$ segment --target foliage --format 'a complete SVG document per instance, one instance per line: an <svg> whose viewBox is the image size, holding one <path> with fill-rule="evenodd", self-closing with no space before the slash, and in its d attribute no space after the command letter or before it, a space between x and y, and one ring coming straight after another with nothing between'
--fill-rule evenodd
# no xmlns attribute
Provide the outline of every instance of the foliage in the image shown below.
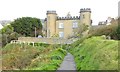
<svg viewBox="0 0 120 72"><path fill-rule="evenodd" d="M80 24L78 29L78 33L81 34L87 30L88 30L88 28L89 26L84 24Z"/></svg>
<svg viewBox="0 0 120 72"><path fill-rule="evenodd" d="M17 40L18 38L18 37L22 36L18 34L19 33L14 32L12 33L8 36L9 41L13 40Z"/></svg>
<svg viewBox="0 0 120 72"><path fill-rule="evenodd" d="M114 20L114 22L112 21L110 25L103 25L105 26L97 25L99 26L94 29L91 28L89 32L89 35L95 36L99 36L104 35L109 36L113 39L118 39L119 38L118 34L119 36L119 26L117 22L119 20Z"/></svg>
<svg viewBox="0 0 120 72"><path fill-rule="evenodd" d="M106 40L102 38L104 37L93 37L86 39L81 43L80 43L76 46L74 47L76 48L70 48L70 50L69 51L74 55L77 68L77 70L117 70L118 66L117 68L118 64L118 41L110 40Z"/></svg>
<svg viewBox="0 0 120 72"><path fill-rule="evenodd" d="M66 51L61 48L55 49L54 50L53 45L51 45L49 46L42 51L42 53L38 56L39 57L35 59L30 65L30 67L29 65L27 69L32 70L55 70L59 67L61 63L64 58L65 54L66 56Z"/></svg>
<svg viewBox="0 0 120 72"><path fill-rule="evenodd" d="M41 43L36 42L35 44L34 42L34 46L42 46L46 47L50 45L49 44ZM33 43L30 43L31 46L33 46Z"/></svg>
<svg viewBox="0 0 120 72"><path fill-rule="evenodd" d="M118 26L116 30L118 31L116 31L117 33L117 37L120 41L120 18L118 18Z"/></svg>
<svg viewBox="0 0 120 72"><path fill-rule="evenodd" d="M4 47L8 42L9 44L11 40L16 40L20 35L12 30L14 30L14 28L10 25L8 25L6 26L0 30L0 32L2 35L1 40L2 38L2 47Z"/></svg>
<svg viewBox="0 0 120 72"><path fill-rule="evenodd" d="M14 21L11 23L12 27L14 27L14 31L18 33L19 34L27 36L35 36L35 29L36 27L36 31L37 35L42 34L42 30L41 32L42 28L42 25L40 19L36 18L26 17L21 17L23 18L19 18Z"/></svg>
<svg viewBox="0 0 120 72"><path fill-rule="evenodd" d="M14 29L11 25L8 25L6 26L0 30L0 33L3 34L11 34L12 33Z"/></svg>
<svg viewBox="0 0 120 72"><path fill-rule="evenodd" d="M79 38L83 36L83 33L87 31L89 28L89 26L85 24L80 24L80 22L78 22L78 28L73 29L74 34L73 35L69 35L68 38L69 39L74 38L78 38L79 36Z"/></svg>
<svg viewBox="0 0 120 72"><path fill-rule="evenodd" d="M62 61L63 60L65 55L66 55L66 51L61 48L58 48L61 45L57 45L56 47L58 47L55 49L54 49L53 45L41 44L40 42L40 45L42 46L38 46L32 47L34 46L23 44L8 44L4 47L2 52L3 56L2 62L3 64L3 70L13 69L13 70L17 69L20 70L18 69L23 70L56 70L60 65ZM38 44L39 44L39 43L35 43Z"/></svg>
<svg viewBox="0 0 120 72"><path fill-rule="evenodd" d="M2 51L3 56L2 59L2 66L3 70L4 70L8 69L6 70L11 69L23 69L24 68L31 63L31 59L36 58L36 57L39 53L38 49L36 49L31 46L26 45L14 44L9 44L5 46Z"/></svg>
<svg viewBox="0 0 120 72"><path fill-rule="evenodd" d="M65 50L69 50L70 48L74 48L84 41L86 39L92 37L88 35L89 36L83 37L83 36L79 39L73 43L71 44L63 45L63 46Z"/></svg>

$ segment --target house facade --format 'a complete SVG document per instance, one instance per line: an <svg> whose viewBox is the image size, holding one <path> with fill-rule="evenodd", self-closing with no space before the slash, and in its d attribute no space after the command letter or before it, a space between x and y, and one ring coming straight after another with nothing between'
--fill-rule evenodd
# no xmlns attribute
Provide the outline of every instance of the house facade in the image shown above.
<svg viewBox="0 0 120 72"><path fill-rule="evenodd" d="M47 17L45 19L43 28L43 32L45 37L50 38L56 36L62 38L67 38L76 34L77 34L77 30L78 30L80 25L83 24L88 25L90 28L91 24L91 9L89 8L82 8L84 9L80 9L80 14L77 16L71 16L69 12L67 15L68 16L63 17L59 17L56 12L57 11L47 11L46 15Z"/></svg>

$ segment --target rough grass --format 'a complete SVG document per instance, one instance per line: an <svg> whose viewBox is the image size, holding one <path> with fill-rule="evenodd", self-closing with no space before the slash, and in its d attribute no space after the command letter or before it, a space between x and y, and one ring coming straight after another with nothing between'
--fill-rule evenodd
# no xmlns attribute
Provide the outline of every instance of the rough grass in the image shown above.
<svg viewBox="0 0 120 72"><path fill-rule="evenodd" d="M73 55L74 55L77 68L77 70L117 70L118 68L118 41L112 40L106 40L101 37L92 37L87 39L86 39L81 43L78 44L75 48L71 48L70 51Z"/></svg>
<svg viewBox="0 0 120 72"><path fill-rule="evenodd" d="M57 70L57 69L60 65L63 60L65 55L66 55L66 51L63 49L66 49L70 51L74 56L76 64L77 70L114 70L118 69L118 41L112 40L106 40L105 38L101 37L93 37L89 38L83 38L70 45L63 45L62 47L64 48L60 48L61 46L59 45L43 45L36 47L29 46L27 45L13 44L9 44L3 48L2 47L2 52L3 56L2 59L3 65L3 69L13 69L30 70Z"/></svg>
<svg viewBox="0 0 120 72"><path fill-rule="evenodd" d="M57 47L57 44L54 48L54 45L48 45L44 46L46 45L38 46L34 47L30 45L26 45L14 44L8 44L3 48L2 49L2 69L5 70L56 70L59 66L63 59L66 54L66 50L65 52L62 48L57 48L60 46L58 45Z"/></svg>
<svg viewBox="0 0 120 72"><path fill-rule="evenodd" d="M35 58L33 62L32 60L32 64L31 62L30 67L29 65L27 69L32 70L57 70L57 69L60 65L63 60L65 55L66 55L67 52L61 48L53 49L53 46L52 48L48 49L50 48L46 49L50 51L45 51L39 55L36 59Z"/></svg>

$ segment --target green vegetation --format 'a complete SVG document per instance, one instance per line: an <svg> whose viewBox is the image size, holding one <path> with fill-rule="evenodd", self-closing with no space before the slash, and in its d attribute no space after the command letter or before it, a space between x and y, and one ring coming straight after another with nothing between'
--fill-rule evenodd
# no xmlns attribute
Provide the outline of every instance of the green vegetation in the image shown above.
<svg viewBox="0 0 120 72"><path fill-rule="evenodd" d="M89 28L88 29L89 26L84 24L80 24L79 22L78 27L79 28L74 29L74 32L76 32L73 36L69 36L68 39L73 38L77 38L75 37L80 38L82 37L84 32L86 32Z"/></svg>
<svg viewBox="0 0 120 72"><path fill-rule="evenodd" d="M99 36L104 35L112 37L110 38L116 40L120 40L120 25L119 21L120 23L120 18L116 19L114 19L112 20L110 25L102 25L104 26L99 25L99 27L95 28L96 29L92 28L89 30L89 35L94 36Z"/></svg>
<svg viewBox="0 0 120 72"><path fill-rule="evenodd" d="M77 70L117 70L118 68L118 41L112 40L106 40L102 37L92 37L84 40L84 37L83 40L80 40L71 45L71 47L69 51L74 55L77 68Z"/></svg>
<svg viewBox="0 0 120 72"><path fill-rule="evenodd" d="M76 64L77 70L117 70L118 68L118 41L116 41L120 39L120 27L118 23L117 25L117 21L120 19L110 22L113 24L94 30L90 30L88 35L86 37L82 37L82 33L88 30L88 26L84 25L78 30L78 36L76 37L80 37L80 39L72 44L64 45L58 45L56 44L52 45L41 43L35 43L35 46L33 47L31 42L30 45L22 44L10 44L8 43L12 40L17 40L18 37L22 35L23 36L35 36L34 32L36 27L37 35L42 34L41 29L42 29L42 25L39 19L35 18L27 17L22 17L24 18L19 18L17 19L9 25L4 27L1 31L0 39L2 39L2 45L6 47L3 47L2 50L2 55L3 53L2 60L2 66L3 70L45 70L55 70L59 67L65 56L67 52L65 51L67 50L74 55L75 60ZM108 40L104 37L100 35L104 35L109 36L113 39L118 39L116 40ZM52 37L57 38L58 35L55 35Z"/></svg>
<svg viewBox="0 0 120 72"><path fill-rule="evenodd" d="M88 30L88 28L89 26L85 24L80 24L79 26L78 33L81 34L87 30Z"/></svg>
<svg viewBox="0 0 120 72"><path fill-rule="evenodd" d="M120 16L118 19L118 24L117 31L116 34L117 32L117 37L120 41Z"/></svg>
<svg viewBox="0 0 120 72"><path fill-rule="evenodd" d="M41 35L42 35L42 25L40 19L36 18L28 17L24 17L16 19L14 21L10 23L10 25L3 26L5 27L0 30L0 34L2 34L2 37L0 39L2 39L2 47L3 47L7 44L11 42L11 40L16 40L19 38L17 37L24 36L28 36L32 37L35 36L35 28L36 30L36 36Z"/></svg>
<svg viewBox="0 0 120 72"><path fill-rule="evenodd" d="M118 68L118 41L112 40L108 40L106 39L102 36L98 36L94 37L87 37L81 38L81 39L77 41L72 44L66 45L51 45L40 43L35 43L36 46L34 47L30 45L11 44L7 44L3 49L2 47L3 59L2 58L3 65L3 69L8 69L33 70L57 70L57 69L60 65L63 60L65 55L66 55L66 50L67 50L74 55L75 60L76 64L77 70L117 70ZM60 48L61 47L63 48Z"/></svg>
<svg viewBox="0 0 120 72"><path fill-rule="evenodd" d="M23 70L56 70L59 66L63 59L66 54L66 51L61 48L57 48L60 46L58 45L55 49L54 45L46 45L33 47L29 45L27 45L21 44L23 45L17 44L8 44L3 48L2 53L3 54L2 61L2 66L3 70L9 70L7 69L13 70L11 69L16 70L14 69Z"/></svg>
<svg viewBox="0 0 120 72"><path fill-rule="evenodd" d="M3 34L11 34L13 31L14 30L12 26L10 25L8 25L6 26L0 30L0 33Z"/></svg>
<svg viewBox="0 0 120 72"><path fill-rule="evenodd" d="M31 37L35 36L35 27L36 29L36 35L42 34L42 24L40 20L41 19L29 17L21 17L23 18L19 18L13 21L11 24L14 29L14 31L18 33L19 34L26 36L33 36Z"/></svg>
<svg viewBox="0 0 120 72"><path fill-rule="evenodd" d="M20 35L12 30L14 30L14 28L10 25L8 25L6 26L0 30L0 34L2 35L0 38L2 42L2 47L4 47L8 42L9 44L11 40L16 40Z"/></svg>

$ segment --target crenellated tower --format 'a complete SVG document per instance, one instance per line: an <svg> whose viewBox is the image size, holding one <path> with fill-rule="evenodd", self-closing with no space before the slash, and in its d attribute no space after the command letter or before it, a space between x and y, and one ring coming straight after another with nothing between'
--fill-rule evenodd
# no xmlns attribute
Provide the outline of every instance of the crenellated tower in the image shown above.
<svg viewBox="0 0 120 72"><path fill-rule="evenodd" d="M68 16L62 17L57 16L57 15L56 11L52 10L47 11L45 20L44 25L43 31L45 35L45 37L50 38L55 35L57 34L59 37L64 38L68 38L68 37L73 35L74 31L75 33L76 31L79 27L79 24L81 28L83 24L88 25L89 29L91 25L91 9L89 8L83 8L81 9L80 10L80 15L78 16L71 16L69 12L67 15Z"/></svg>
<svg viewBox="0 0 120 72"><path fill-rule="evenodd" d="M91 24L91 9L89 8L83 8L81 9L80 10L80 24L84 24L89 26L90 28Z"/></svg>
<svg viewBox="0 0 120 72"><path fill-rule="evenodd" d="M47 11L46 16L47 14L47 24L46 22L47 26L47 37L49 37L53 36L56 32L56 23L57 15L56 11L50 10L51 11Z"/></svg>

